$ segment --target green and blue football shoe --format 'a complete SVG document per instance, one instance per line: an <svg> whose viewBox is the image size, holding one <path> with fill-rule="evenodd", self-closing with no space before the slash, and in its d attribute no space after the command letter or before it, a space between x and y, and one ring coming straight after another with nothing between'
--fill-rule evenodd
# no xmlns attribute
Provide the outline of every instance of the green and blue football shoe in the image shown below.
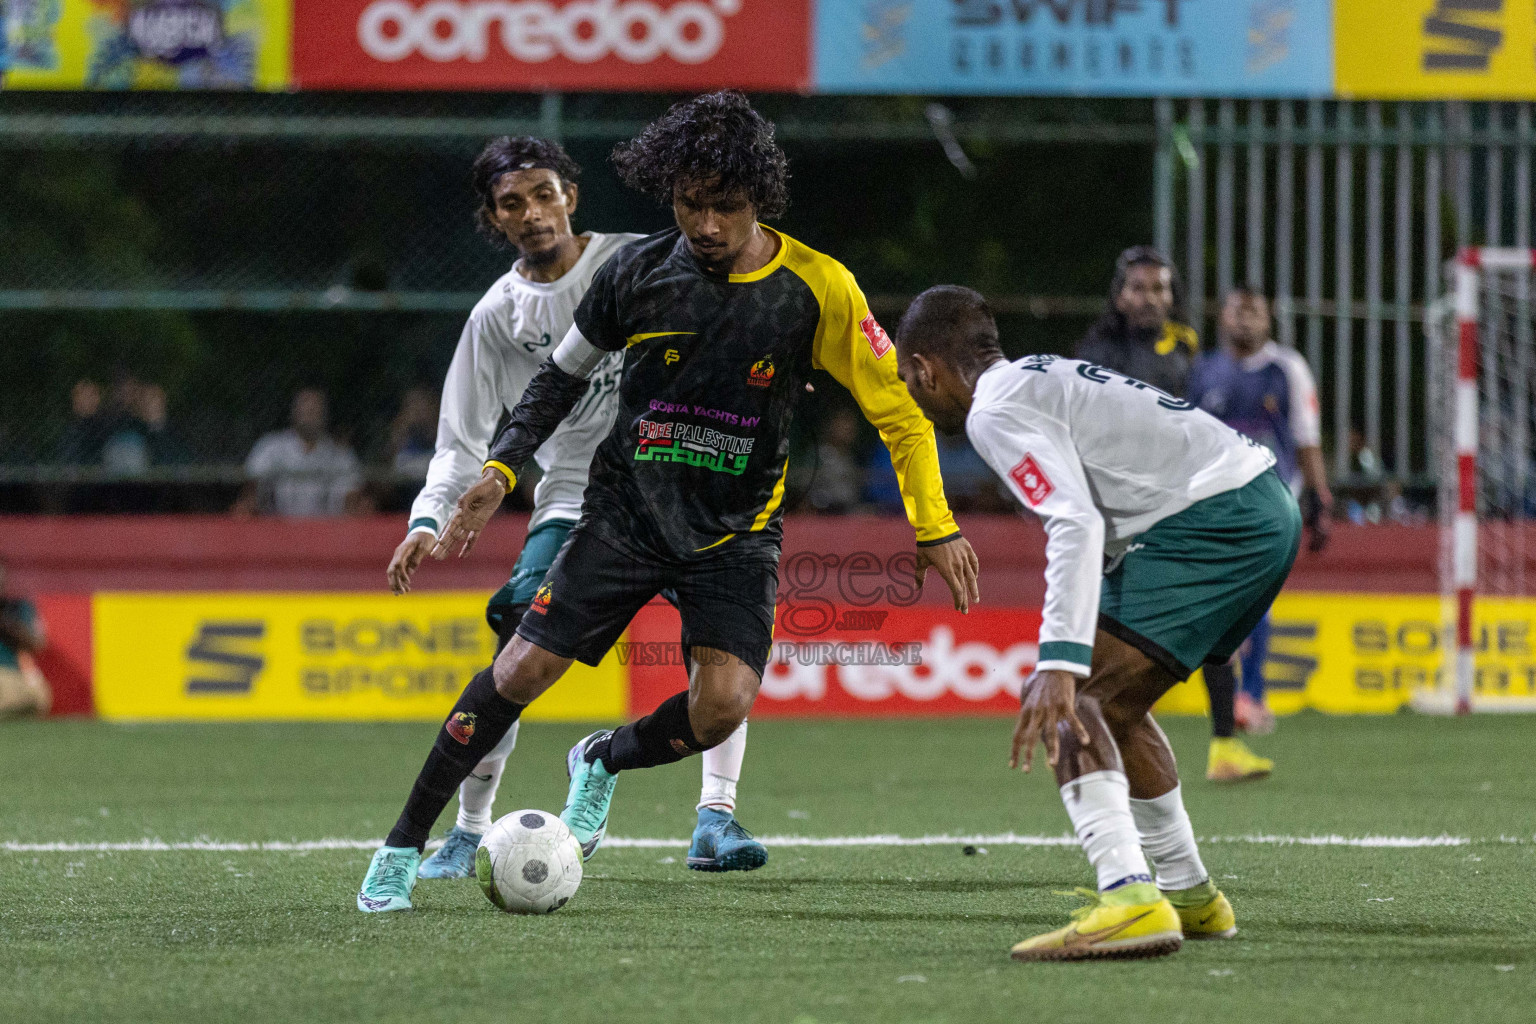
<svg viewBox="0 0 1536 1024"><path fill-rule="evenodd" d="M475 854L483 834L469 832L455 825L445 838L443 845L430 857L421 863L418 873L419 878L436 879L453 879L469 877L474 874Z"/></svg>
<svg viewBox="0 0 1536 1024"><path fill-rule="evenodd" d="M687 858L687 866L693 870L714 872L733 871L750 871L762 867L768 860L767 848L738 823L731 812L705 807L698 811L698 821Z"/></svg>
<svg viewBox="0 0 1536 1024"><path fill-rule="evenodd" d="M567 756L567 771L570 782L566 804L559 816L579 841L585 861L593 856L605 836L610 806L617 775L609 773L599 760L589 762L584 755L591 745L612 735L612 730L600 730L585 737L570 749Z"/></svg>
<svg viewBox="0 0 1536 1024"><path fill-rule="evenodd" d="M364 913L378 913L412 909L411 894L416 882L421 853L413 847L395 847L383 846L375 852L357 896L357 908Z"/></svg>

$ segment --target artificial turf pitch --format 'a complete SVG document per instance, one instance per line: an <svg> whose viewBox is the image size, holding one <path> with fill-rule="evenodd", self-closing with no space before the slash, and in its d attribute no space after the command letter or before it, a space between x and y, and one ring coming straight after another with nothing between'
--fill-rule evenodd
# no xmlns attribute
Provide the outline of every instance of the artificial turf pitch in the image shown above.
<svg viewBox="0 0 1536 1024"><path fill-rule="evenodd" d="M1065 922L1076 901L1055 893L1091 881L1077 848L992 844L968 857L959 841L930 846L777 847L759 872L707 875L684 870L684 847L602 849L572 904L548 918L497 913L471 881L419 883L414 913L365 917L353 905L369 851L34 851L16 844L210 840L278 841L381 837L389 828L432 736L432 725L115 725L69 722L0 725L0 1021L553 1021L656 1022L1013 1021L1508 1021L1536 1019L1536 813L1529 779L1536 722L1520 716L1340 718L1302 715L1256 745L1280 762L1271 781L1221 789L1203 782L1204 722L1174 719L1164 723L1185 766L1187 803L1204 846L1207 864L1236 907L1241 933L1232 941L1189 944L1161 961L1051 965L1011 963L1011 943ZM1061 837L1068 827L1051 780L1004 770L1010 724L997 720L753 723L739 816L759 834L825 837L1005 833ZM691 832L699 766L693 761L623 777L609 832L618 837L685 837ZM496 808L561 807L564 751L584 727L525 724ZM1233 841L1238 836L1465 838L1466 844L1396 848Z"/></svg>

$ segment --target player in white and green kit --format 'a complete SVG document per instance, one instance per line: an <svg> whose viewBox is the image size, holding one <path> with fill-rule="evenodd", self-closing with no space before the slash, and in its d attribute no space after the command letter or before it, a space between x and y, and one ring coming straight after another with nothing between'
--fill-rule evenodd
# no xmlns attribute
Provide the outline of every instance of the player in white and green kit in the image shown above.
<svg viewBox="0 0 1536 1024"><path fill-rule="evenodd" d="M1043 738L1075 830L1098 876L1092 902L1066 927L1017 944L1014 959L1045 960L1145 957L1175 952L1184 938L1221 938L1236 933L1234 912L1205 872L1182 801L1173 753L1150 713L1155 700L1205 662L1228 660L1279 593L1297 552L1302 526L1296 500L1274 472L1272 453L1192 405L1132 378L1080 360L1035 355L1009 363L1001 353L995 321L981 296L972 290L944 285L920 294L901 321L896 338L899 371L918 405L942 430L965 433L989 465L1043 521L1047 534L1046 589L1037 670L1024 685L1012 759L1029 769L1036 740Z"/></svg>
<svg viewBox="0 0 1536 1024"><path fill-rule="evenodd" d="M436 447L425 485L411 507L409 533L392 558L387 575L396 594L409 591L411 577L445 526L460 495L479 478L502 414L515 407L534 374L571 327L573 315L599 267L618 249L642 235L574 233L570 222L577 205L579 168L558 144L524 137L493 139L475 162L472 178L482 203L478 218L483 232L513 244L520 256L514 267L494 283L469 316L444 383ZM490 599L486 617L498 636L498 650L508 641L579 515L593 452L611 428L622 355L604 360L580 404L539 450L535 458L542 472L527 538L509 581ZM728 740L703 754L703 787L690 867L705 870L749 870L765 863L767 850L734 821L735 791L745 749L745 722ZM516 743L517 724L460 786L458 817L443 846L419 868L421 878L465 877L473 873L474 850L492 820L491 808L506 760Z"/></svg>

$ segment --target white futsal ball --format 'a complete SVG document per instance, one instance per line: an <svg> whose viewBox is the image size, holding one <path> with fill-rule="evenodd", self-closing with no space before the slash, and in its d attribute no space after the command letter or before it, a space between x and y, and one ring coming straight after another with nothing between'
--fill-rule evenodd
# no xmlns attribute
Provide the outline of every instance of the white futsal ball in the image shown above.
<svg viewBox="0 0 1536 1024"><path fill-rule="evenodd" d="M559 817L544 811L529 809L514 812L498 819L485 834L476 852L475 865L476 876L485 894L496 907L509 913L530 914L550 913L565 905L579 888L583 873L583 858L579 842Z"/></svg>

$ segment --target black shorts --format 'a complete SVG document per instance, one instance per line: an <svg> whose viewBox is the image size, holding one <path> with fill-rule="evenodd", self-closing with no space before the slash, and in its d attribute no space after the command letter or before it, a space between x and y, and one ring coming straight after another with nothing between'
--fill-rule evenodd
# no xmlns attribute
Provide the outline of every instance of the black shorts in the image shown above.
<svg viewBox="0 0 1536 1024"><path fill-rule="evenodd" d="M721 650L738 657L761 676L770 653L778 577L776 560L715 558L684 563L619 549L595 534L584 519L571 532L517 628L517 634L558 656L571 658L596 666L617 641L637 612L663 590L672 589L682 622L681 643L685 652L696 645Z"/></svg>

